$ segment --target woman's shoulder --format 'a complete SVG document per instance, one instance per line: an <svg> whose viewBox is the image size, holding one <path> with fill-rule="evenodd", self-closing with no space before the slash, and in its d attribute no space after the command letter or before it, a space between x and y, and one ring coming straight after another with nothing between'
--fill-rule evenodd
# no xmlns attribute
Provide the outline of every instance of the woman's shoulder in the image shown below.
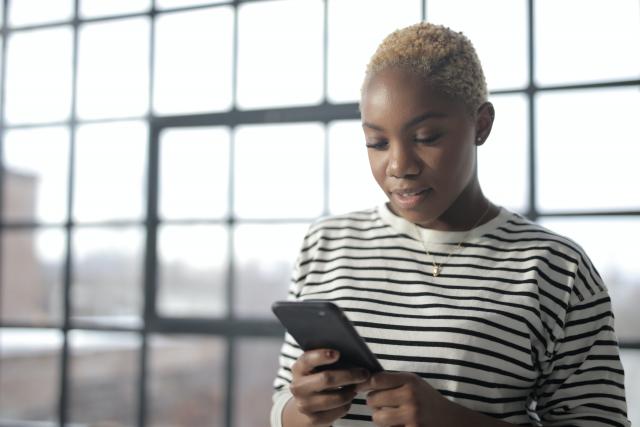
<svg viewBox="0 0 640 427"><path fill-rule="evenodd" d="M357 210L345 213L335 214L324 216L317 219L310 225L308 235L315 234L322 232L338 232L347 230L362 231L380 228L384 225L381 221L377 206L367 209Z"/></svg>

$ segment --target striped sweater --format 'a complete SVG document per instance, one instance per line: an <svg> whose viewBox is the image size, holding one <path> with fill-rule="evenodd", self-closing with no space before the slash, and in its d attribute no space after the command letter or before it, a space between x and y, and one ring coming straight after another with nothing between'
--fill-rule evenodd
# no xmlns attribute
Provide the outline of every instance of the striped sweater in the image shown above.
<svg viewBox="0 0 640 427"><path fill-rule="evenodd" d="M444 232L419 228L383 207L319 220L309 228L295 270L289 296L291 300L326 299L340 306L386 370L412 372L420 376L447 398L469 408L511 423L524 425L627 426L623 370L620 362L609 295L598 273L584 252L577 244L503 208L493 220L468 232ZM302 351L287 333L282 348L271 420L272 426L279 427L282 408L291 396L288 386L292 378L290 367ZM371 426L371 412L365 403L365 396L358 395L344 418L335 422L334 426ZM438 263L444 262L441 274L435 278L431 273L433 257L426 254L422 240Z"/></svg>

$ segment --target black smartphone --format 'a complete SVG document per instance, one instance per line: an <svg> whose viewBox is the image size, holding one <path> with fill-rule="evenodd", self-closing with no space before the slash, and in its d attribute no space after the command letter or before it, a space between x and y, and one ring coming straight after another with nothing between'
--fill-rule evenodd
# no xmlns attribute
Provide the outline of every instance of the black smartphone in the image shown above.
<svg viewBox="0 0 640 427"><path fill-rule="evenodd" d="M355 367L365 368L372 373L378 372L383 370L377 359L357 332L352 324L337 305L327 301L315 300L307 301L278 301L272 304L272 310L283 325L304 351L322 348L333 349L340 352L340 359L333 364L321 366L318 370L354 368Z"/></svg>

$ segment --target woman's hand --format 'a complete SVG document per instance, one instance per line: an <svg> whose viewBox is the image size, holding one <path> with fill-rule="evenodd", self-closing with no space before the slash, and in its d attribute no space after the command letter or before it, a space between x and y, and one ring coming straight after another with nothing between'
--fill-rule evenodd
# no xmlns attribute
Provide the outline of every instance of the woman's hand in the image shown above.
<svg viewBox="0 0 640 427"><path fill-rule="evenodd" d="M369 373L365 369L329 370L314 373L315 368L336 362L339 358L338 352L334 350L323 349L304 352L292 366L293 379L289 389L294 397L287 405L283 414L285 426L327 426L347 413L353 399L356 395L355 385L365 382L369 377Z"/></svg>
<svg viewBox="0 0 640 427"><path fill-rule="evenodd" d="M373 375L367 382L357 385L357 391L370 391L367 397L367 404L373 411L373 421L376 426L435 427L450 425L450 407L451 403L425 381L415 374L402 372L385 372Z"/></svg>

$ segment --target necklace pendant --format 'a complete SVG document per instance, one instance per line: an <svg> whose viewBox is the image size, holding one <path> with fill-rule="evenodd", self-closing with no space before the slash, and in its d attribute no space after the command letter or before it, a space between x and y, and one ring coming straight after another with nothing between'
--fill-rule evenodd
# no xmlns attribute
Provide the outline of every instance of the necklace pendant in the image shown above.
<svg viewBox="0 0 640 427"><path fill-rule="evenodd" d="M432 271L433 277L437 277L441 273L442 267L437 265L433 265L433 267Z"/></svg>

